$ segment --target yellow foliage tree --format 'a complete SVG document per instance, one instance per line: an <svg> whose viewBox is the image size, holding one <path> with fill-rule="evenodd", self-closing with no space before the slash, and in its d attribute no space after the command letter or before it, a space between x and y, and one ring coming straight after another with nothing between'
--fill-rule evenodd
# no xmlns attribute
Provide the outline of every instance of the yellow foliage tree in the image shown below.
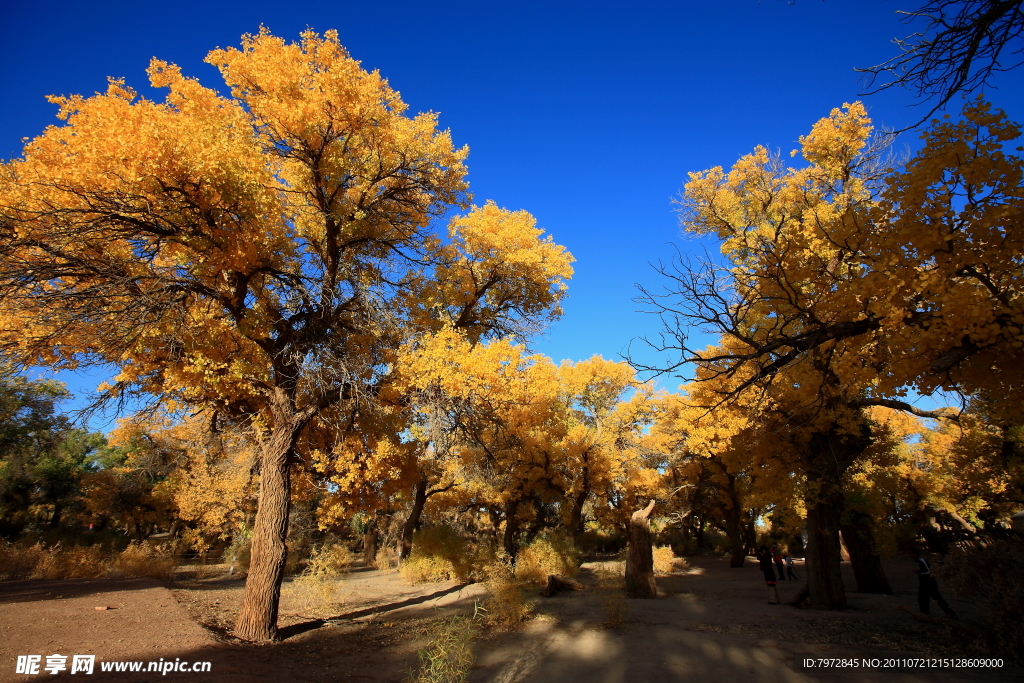
<svg viewBox="0 0 1024 683"><path fill-rule="evenodd" d="M285 552L292 464L302 459L301 436L314 419L342 435L355 424L351 418L398 397L390 390L397 350L408 338L446 324L476 340L496 332L526 333L558 313L572 258L538 231L528 215L487 204L451 221L447 241L436 234L430 223L453 207L468 208L464 149L455 149L433 113L409 116L397 92L377 73L364 71L339 43L336 33L305 32L296 44L262 32L243 37L241 48L214 49L206 60L219 69L231 93L227 97L183 75L178 67L154 58L149 67L150 83L169 92L163 104L139 98L123 81L112 80L104 94L53 98L64 121L26 144L23 157L3 164L0 180L0 348L22 364L42 363L67 368L89 363L115 364L121 370L105 394L116 399L133 391L158 397L168 405L196 404L247 427L257 447L260 476L259 508L253 530L252 561L236 632L250 641L274 639ZM350 460L363 454L347 436L338 436L333 456Z"/></svg>

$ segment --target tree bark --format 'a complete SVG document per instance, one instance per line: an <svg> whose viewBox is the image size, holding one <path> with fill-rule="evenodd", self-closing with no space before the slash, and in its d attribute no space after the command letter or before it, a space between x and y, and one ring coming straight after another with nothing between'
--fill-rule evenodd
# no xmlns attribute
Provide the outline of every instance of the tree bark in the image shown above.
<svg viewBox="0 0 1024 683"><path fill-rule="evenodd" d="M806 549L806 567L811 605L817 609L843 609L846 605L845 591L840 568L840 544L839 533L842 497L841 490L838 494L834 491L823 492L811 500L807 501L807 519L808 541Z"/></svg>
<svg viewBox="0 0 1024 683"><path fill-rule="evenodd" d="M400 560L405 560L411 552L412 548L414 532L418 529L421 516L427 497L426 493L428 484L427 478L422 476L416 486L414 493L414 501L412 509L403 527L402 540L400 551Z"/></svg>
<svg viewBox="0 0 1024 683"><path fill-rule="evenodd" d="M849 554L857 585L857 592L892 595L893 592L882 567L881 560L876 552L871 516L862 510L848 509L842 518L841 529L842 538Z"/></svg>
<svg viewBox="0 0 1024 683"><path fill-rule="evenodd" d="M653 557L653 552L649 519L656 502L652 500L645 509L634 512L630 519L629 534L625 572L626 595L630 598L657 598L657 590L654 578Z"/></svg>
<svg viewBox="0 0 1024 683"><path fill-rule="evenodd" d="M280 592L287 551L285 541L287 535L290 505L290 459L293 436L291 429L279 429L262 445L260 463L260 491L252 538L250 568L235 632L240 638L251 641L269 641L275 639Z"/></svg>

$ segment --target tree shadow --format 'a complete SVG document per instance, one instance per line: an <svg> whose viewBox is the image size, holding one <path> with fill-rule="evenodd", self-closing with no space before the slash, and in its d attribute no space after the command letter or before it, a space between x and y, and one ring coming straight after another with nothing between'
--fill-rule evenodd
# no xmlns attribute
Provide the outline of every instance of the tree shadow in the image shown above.
<svg viewBox="0 0 1024 683"><path fill-rule="evenodd" d="M280 640L286 640L306 632L320 628L326 624L353 620L376 615L431 601L462 590L472 584L468 583L463 583L442 590L396 602L386 603L322 619L314 619L281 628L278 634Z"/></svg>

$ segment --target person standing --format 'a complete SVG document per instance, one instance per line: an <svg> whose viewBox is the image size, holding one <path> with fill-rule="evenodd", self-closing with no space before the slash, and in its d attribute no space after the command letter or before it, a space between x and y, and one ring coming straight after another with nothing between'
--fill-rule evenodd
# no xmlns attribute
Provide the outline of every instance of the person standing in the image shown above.
<svg viewBox="0 0 1024 683"><path fill-rule="evenodd" d="M779 598L777 590L777 583L773 563L773 559L772 555L766 546L761 546L757 552L756 557L758 559L760 568L763 573L768 590L769 596L769 604L775 605L779 604Z"/></svg>
<svg viewBox="0 0 1024 683"><path fill-rule="evenodd" d="M783 557L781 552L778 546L772 545L772 555L776 568L779 580L786 580L786 574L785 576Z"/></svg>
<svg viewBox="0 0 1024 683"><path fill-rule="evenodd" d="M955 613L941 595L938 589L936 580L932 574L928 563L916 549L912 549L909 554L916 564L913 571L917 574L919 582L918 599L920 611L926 615L930 615L930 601L933 597L941 609L952 619L959 619Z"/></svg>
<svg viewBox="0 0 1024 683"><path fill-rule="evenodd" d="M795 572L794 565L794 561L792 557L787 553L784 555L784 559L789 580L798 580L798 577Z"/></svg>

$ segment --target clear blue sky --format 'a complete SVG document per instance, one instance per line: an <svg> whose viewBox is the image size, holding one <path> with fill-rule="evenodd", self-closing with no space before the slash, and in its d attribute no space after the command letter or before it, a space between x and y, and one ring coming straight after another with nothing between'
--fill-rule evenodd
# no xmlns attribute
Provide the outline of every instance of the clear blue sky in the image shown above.
<svg viewBox="0 0 1024 683"><path fill-rule="evenodd" d="M217 71L202 61L209 49L237 45L241 35L265 25L275 34L294 40L304 28L337 29L342 42L366 68L380 70L414 111L437 110L456 143L470 145L469 178L477 204L489 198L508 209L526 209L578 259L563 316L533 348L557 359L616 358L636 336L657 333L657 319L636 312L634 282L656 287L661 283L648 263L672 257L672 241L689 250L697 244L681 240L672 204L689 172L728 165L760 143L787 153L814 122L842 103L858 99L859 77L852 68L876 64L896 54L890 39L911 33L894 12L916 8L921 0L723 0L719 2L508 2L296 0L289 2L67 2L59 0L45 3L11 2L0 25L0 158L19 156L22 137L37 135L55 120L56 107L43 99L48 94L87 94L105 89L106 76L122 77L149 98L164 96L148 88L144 69L153 55L176 64L209 86L222 87ZM875 123L901 129L923 114L904 90L864 98ZM1024 120L1023 69L1003 75L989 98L1018 121ZM102 378L61 375L76 394L92 390ZM916 146L914 132L898 144Z"/></svg>

